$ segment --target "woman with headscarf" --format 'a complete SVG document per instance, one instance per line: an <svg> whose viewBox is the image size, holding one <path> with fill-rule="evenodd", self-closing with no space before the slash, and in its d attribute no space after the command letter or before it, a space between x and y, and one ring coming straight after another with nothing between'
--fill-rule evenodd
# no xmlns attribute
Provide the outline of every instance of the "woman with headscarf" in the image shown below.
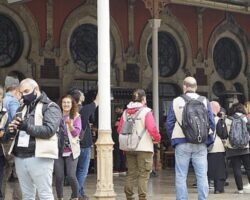
<svg viewBox="0 0 250 200"><path fill-rule="evenodd" d="M224 193L224 186L226 178L226 172L225 153L225 149L223 144L223 140L216 134L215 133L215 139L214 144L211 150L209 151L208 156L208 179L214 181L214 192L215 194ZM217 116L220 111L220 106L218 102L214 101L213 100L210 104L214 115L216 125L218 123L219 117ZM215 132L216 133L216 129Z"/></svg>

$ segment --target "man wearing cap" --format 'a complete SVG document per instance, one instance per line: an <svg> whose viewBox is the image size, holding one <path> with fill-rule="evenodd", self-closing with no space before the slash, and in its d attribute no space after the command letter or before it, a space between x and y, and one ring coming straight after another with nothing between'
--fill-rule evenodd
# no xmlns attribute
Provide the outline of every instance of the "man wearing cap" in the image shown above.
<svg viewBox="0 0 250 200"><path fill-rule="evenodd" d="M16 78L11 76L7 76L5 80L5 88L6 92L3 103L5 108L7 109L8 115L8 123L10 123L13 119L17 110L20 105L19 100L21 96L20 95L18 88L19 84L19 80Z"/></svg>
<svg viewBox="0 0 250 200"><path fill-rule="evenodd" d="M7 124L9 124L13 119L16 113L16 112L20 105L19 100L21 96L19 92L19 81L17 77L9 76L8 75L5 79L5 84L4 86L6 91L5 96L3 101L3 105L6 109L8 114L8 119ZM4 179L3 188L3 193L5 190L7 182L10 177L15 177L16 175L15 171L14 160L12 156L8 156L7 161L5 167ZM21 191L18 183L17 181L15 185L13 188L13 199L16 200L20 200L21 198ZM10 148L11 143L5 143L4 146L5 156L7 156L8 149Z"/></svg>

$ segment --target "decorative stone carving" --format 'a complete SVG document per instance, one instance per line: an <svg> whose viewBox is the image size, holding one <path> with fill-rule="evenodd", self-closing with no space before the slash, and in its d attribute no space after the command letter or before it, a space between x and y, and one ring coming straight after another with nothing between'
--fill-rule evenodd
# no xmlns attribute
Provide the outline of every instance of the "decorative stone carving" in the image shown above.
<svg viewBox="0 0 250 200"><path fill-rule="evenodd" d="M32 58L28 58L27 60L28 66L29 69L30 67L30 73L34 79L37 79L38 75L37 77L37 71L36 66L37 66L35 62Z"/></svg>
<svg viewBox="0 0 250 200"><path fill-rule="evenodd" d="M150 12L152 17L155 18L159 18L159 16L160 12L164 10L165 6L171 2L171 0L143 0L145 4L145 6Z"/></svg>
<svg viewBox="0 0 250 200"><path fill-rule="evenodd" d="M47 53L52 52L54 47L53 36L52 38L51 34L48 33L46 43L45 41L44 51Z"/></svg>
<svg viewBox="0 0 250 200"><path fill-rule="evenodd" d="M196 60L198 63L203 63L204 61L204 57L203 50L200 48L199 47L197 55Z"/></svg>

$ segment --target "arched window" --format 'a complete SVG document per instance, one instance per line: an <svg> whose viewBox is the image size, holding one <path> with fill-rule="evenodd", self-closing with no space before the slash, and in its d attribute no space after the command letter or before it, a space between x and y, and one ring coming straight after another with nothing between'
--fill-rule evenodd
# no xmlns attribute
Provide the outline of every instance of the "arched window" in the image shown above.
<svg viewBox="0 0 250 200"><path fill-rule="evenodd" d="M159 55L159 75L162 77L167 77L171 76L176 73L180 65L180 53L176 40L170 33L162 31L158 33ZM147 53L148 61L152 67L152 37L149 41L147 48Z"/></svg>
<svg viewBox="0 0 250 200"><path fill-rule="evenodd" d="M214 48L213 57L214 65L217 72L223 79L227 80L231 80L237 77L241 70L242 64L242 58L239 47L235 41L229 38L225 37L220 39L219 39Z"/></svg>
<svg viewBox="0 0 250 200"><path fill-rule="evenodd" d="M0 67L6 67L10 66L16 62L20 57L23 50L23 37L19 29L13 21L8 17L6 15L0 14Z"/></svg>
<svg viewBox="0 0 250 200"><path fill-rule="evenodd" d="M83 24L79 26L73 31L73 33L70 39L70 52L73 60L77 65L81 71L88 73L96 73L97 71L98 50L97 47L97 26L92 24Z"/></svg>

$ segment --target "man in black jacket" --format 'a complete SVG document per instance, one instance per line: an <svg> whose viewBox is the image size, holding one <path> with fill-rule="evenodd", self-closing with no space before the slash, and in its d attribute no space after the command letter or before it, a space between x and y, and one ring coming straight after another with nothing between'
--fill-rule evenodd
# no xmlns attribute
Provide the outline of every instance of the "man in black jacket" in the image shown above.
<svg viewBox="0 0 250 200"><path fill-rule="evenodd" d="M15 118L9 125L7 136L14 137L13 143L13 147L10 151L15 157L16 170L22 192L22 199L35 199L37 189L38 195L40 200L54 200L52 188L52 175L54 163L54 159L57 159L58 155L58 139L56 133L62 118L61 110L58 105L50 100L45 93L41 92L37 83L33 79L27 78L20 83L20 91L23 101L23 105L18 110Z"/></svg>
<svg viewBox="0 0 250 200"><path fill-rule="evenodd" d="M92 138L92 133L91 128L89 124L89 120L90 118L94 113L99 103L98 93L95 99L92 103L81 106L85 99L84 95L80 90L76 89L73 90L68 93L72 95L76 102L79 106L79 112L81 116L82 124L82 130L84 130L84 135L82 140L80 141L81 153L78 159L77 171L76 172L77 177L79 185L79 200L89 200L89 198L86 194L84 189L85 181L87 176L90 163L91 155L91 147L93 143Z"/></svg>

